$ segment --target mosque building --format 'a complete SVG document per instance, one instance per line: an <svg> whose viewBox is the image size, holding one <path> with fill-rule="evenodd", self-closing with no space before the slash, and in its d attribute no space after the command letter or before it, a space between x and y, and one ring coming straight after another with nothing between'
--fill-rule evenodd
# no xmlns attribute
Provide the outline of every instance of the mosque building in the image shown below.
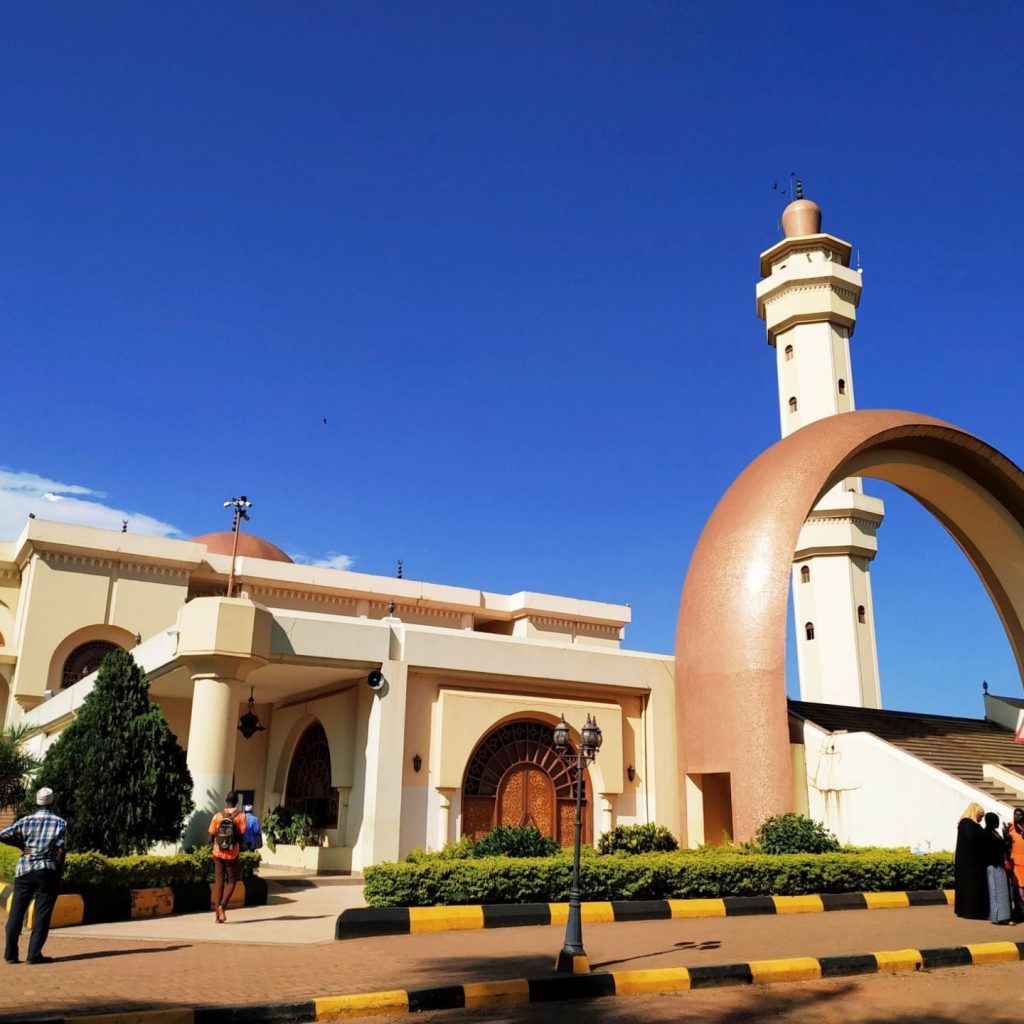
<svg viewBox="0 0 1024 1024"><path fill-rule="evenodd" d="M869 571L884 510L851 470L812 490L788 543L781 593L793 589L802 700L790 701L763 686L764 667L728 661L755 655L779 630L756 624L767 590L749 592L750 575L701 583L701 539L684 591L676 656L623 649L630 607L524 591L509 594L297 564L283 550L251 533L226 531L180 541L30 519L19 537L0 545L0 707L7 722L30 726L32 750L41 754L73 718L95 682L97 666L111 648L129 649L149 676L151 692L187 753L197 808L184 842L197 840L228 789L240 788L261 814L280 805L311 815L323 845L262 852L275 867L346 872L507 825L529 824L569 844L574 810L572 772L553 746L552 729L564 715L575 742L588 715L596 717L604 743L584 776L586 841L619 823L659 822L693 845L748 838L766 814L798 809L823 821L846 843L950 847L959 810L973 800L1004 815L1024 797L1024 748L1013 741L1024 717L1024 701L987 695L983 720L882 711ZM821 231L819 207L800 197L783 214L784 239L762 254L756 305L776 353L782 441L765 455L873 414L855 413L850 349L862 276L850 266L851 244ZM703 628L710 603L750 600L752 636L712 645L723 634ZM1011 491L1002 490L1004 506L1024 505L1024 476L1004 458ZM1024 581L999 579L1001 590L1024 603ZM1016 651L1019 632L1011 615L1003 616ZM926 418L915 437L942 429Z"/></svg>

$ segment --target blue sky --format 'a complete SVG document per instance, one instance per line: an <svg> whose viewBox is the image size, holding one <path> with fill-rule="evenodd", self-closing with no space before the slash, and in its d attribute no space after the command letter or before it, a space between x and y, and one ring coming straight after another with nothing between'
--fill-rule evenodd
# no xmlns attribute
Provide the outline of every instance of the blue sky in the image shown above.
<svg viewBox="0 0 1024 1024"><path fill-rule="evenodd" d="M744 464L779 437L774 361L753 307L758 254L776 241L781 201L770 185L797 170L824 211L824 227L860 249L865 287L852 349L858 406L903 408L949 419L1024 462L1019 416L1022 67L1017 50L1024 14L1012 3L904 5L861 3L853 7L710 3L467 3L138 3L6 5L0 43L0 312L5 368L0 524L11 538L28 512L110 525L187 536L229 526L221 502L242 491L254 501L252 529L300 557L389 574L402 557L407 576L508 592L527 589L633 604L628 646L670 652L684 571L707 514ZM1004 632L975 574L940 526L893 488L868 484L889 506L873 574L883 691L886 706L977 715L982 677L998 692L1021 693Z"/></svg>

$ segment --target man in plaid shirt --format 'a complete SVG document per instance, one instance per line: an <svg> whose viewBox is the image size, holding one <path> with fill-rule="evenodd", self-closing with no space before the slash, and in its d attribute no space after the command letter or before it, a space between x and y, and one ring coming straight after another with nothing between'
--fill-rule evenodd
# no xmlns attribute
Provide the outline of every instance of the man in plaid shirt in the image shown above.
<svg viewBox="0 0 1024 1024"><path fill-rule="evenodd" d="M0 842L17 847L23 851L15 871L14 894L6 928L6 945L4 958L7 963L19 963L19 939L30 902L35 896L35 917L27 953L27 962L31 964L49 963L53 959L43 955L42 949L47 937L52 914L57 898L66 852L66 822L54 813L51 807L54 796L52 789L42 788L36 794L37 812L20 819L0 833Z"/></svg>

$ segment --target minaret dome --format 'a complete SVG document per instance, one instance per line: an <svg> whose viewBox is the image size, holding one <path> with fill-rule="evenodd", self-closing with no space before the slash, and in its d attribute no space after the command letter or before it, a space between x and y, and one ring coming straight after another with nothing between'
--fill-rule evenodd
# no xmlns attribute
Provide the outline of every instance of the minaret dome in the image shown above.
<svg viewBox="0 0 1024 1024"><path fill-rule="evenodd" d="M781 216L781 222L786 238L818 234L821 229L821 209L814 201L801 197L788 204Z"/></svg>

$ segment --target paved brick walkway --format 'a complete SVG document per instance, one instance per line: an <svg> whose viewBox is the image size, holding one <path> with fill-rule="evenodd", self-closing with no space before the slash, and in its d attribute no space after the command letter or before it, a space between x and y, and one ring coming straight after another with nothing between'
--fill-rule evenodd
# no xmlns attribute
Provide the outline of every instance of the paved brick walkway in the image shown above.
<svg viewBox="0 0 1024 1024"><path fill-rule="evenodd" d="M265 942L232 942L232 929L247 926L230 922L217 928L218 942L161 938L114 938L84 933L84 928L53 931L45 952L59 959L51 965L0 965L0 1016L9 1021L40 1013L101 1012L186 1005L286 1000L341 993L430 986L451 983L549 975L564 933L558 926L411 935L299 945L275 943L275 920L288 906L261 907ZM713 964L804 955L819 956L1024 938L1024 927L1000 927L957 919L948 906L894 910L592 925L585 928L585 944L594 970L603 970Z"/></svg>

